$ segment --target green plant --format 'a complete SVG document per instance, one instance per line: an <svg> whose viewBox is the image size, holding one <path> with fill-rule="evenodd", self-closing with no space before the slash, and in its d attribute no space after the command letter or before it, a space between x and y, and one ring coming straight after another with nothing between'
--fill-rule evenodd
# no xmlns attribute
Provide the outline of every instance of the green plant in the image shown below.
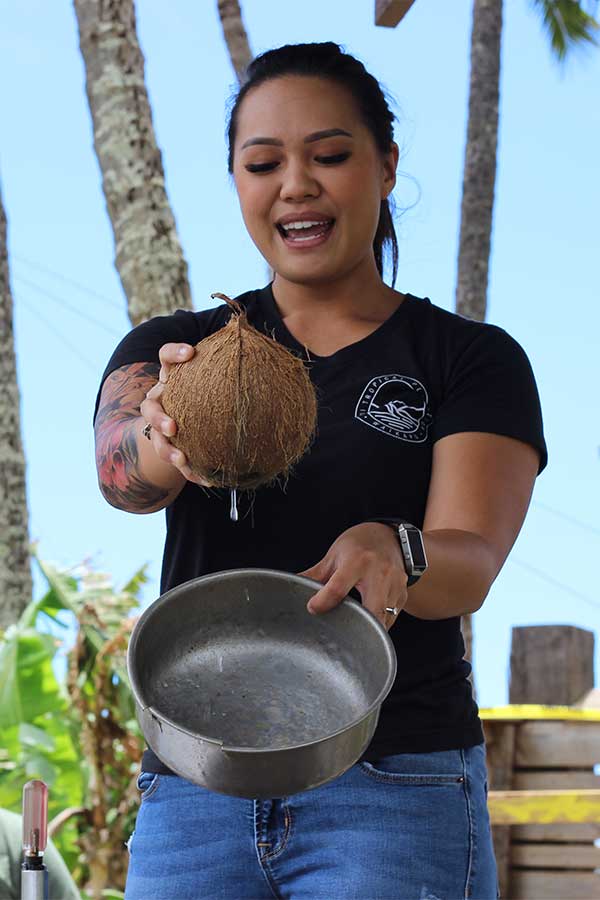
<svg viewBox="0 0 600 900"><path fill-rule="evenodd" d="M34 547L34 558L49 588L41 599L30 603L17 623L0 636L0 806L20 812L23 783L32 778L42 778L49 786L49 830L79 885L92 897L117 897L124 886L128 858L123 844L131 832L139 803L135 783L143 746L126 669L125 655L128 638L134 623L132 612L138 607L140 589L147 579L144 566L119 590L115 590L109 577L81 566L77 572L60 570L40 560ZM65 677L56 676L57 663L66 651L69 659Z"/></svg>

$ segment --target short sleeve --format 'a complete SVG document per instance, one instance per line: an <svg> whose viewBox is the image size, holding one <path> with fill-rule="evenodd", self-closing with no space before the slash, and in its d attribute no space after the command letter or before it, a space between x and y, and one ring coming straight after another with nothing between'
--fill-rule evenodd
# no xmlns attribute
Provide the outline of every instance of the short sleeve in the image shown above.
<svg viewBox="0 0 600 900"><path fill-rule="evenodd" d="M112 372L125 365L138 362L159 362L159 351L163 344L170 342L183 342L195 345L207 334L208 324L207 317L189 310L178 310L171 315L154 317L133 328L121 341L114 351L103 373L96 398L93 417L94 422L97 414L102 388L106 379Z"/></svg>
<svg viewBox="0 0 600 900"><path fill-rule="evenodd" d="M462 432L485 432L511 437L532 445L540 454L538 474L542 472L547 463L547 449L544 437L540 399L534 375L528 357L520 344L501 328L485 323L477 336L455 355L450 366L443 396L432 424L432 438L434 442L450 434Z"/></svg>

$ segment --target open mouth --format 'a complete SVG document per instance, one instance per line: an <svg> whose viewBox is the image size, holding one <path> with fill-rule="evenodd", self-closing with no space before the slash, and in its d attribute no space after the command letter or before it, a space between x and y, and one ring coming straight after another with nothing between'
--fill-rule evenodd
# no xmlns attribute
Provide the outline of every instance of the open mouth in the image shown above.
<svg viewBox="0 0 600 900"><path fill-rule="evenodd" d="M331 219L320 222L310 223L306 222L298 223L292 223L288 226L276 225L277 229L281 236L287 246L300 248L317 246L327 240L333 230L336 219Z"/></svg>

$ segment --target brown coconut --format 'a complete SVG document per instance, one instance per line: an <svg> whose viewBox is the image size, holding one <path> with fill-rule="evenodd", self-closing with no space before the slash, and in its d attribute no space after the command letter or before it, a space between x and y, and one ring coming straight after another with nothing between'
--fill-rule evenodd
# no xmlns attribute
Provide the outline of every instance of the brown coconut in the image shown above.
<svg viewBox="0 0 600 900"><path fill-rule="evenodd" d="M177 433L170 441L187 456L192 471L215 487L236 488L255 488L287 473L309 447L316 428L317 406L315 391L303 361L280 344L251 327L242 305L218 292L210 296L222 298L234 312L227 325L197 344L195 356L190 361L175 365L171 370L161 400L165 412L177 423Z"/></svg>

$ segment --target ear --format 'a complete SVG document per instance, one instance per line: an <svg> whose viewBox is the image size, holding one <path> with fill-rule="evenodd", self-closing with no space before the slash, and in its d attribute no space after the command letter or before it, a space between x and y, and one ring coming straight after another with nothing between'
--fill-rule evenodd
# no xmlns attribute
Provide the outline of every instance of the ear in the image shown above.
<svg viewBox="0 0 600 900"><path fill-rule="evenodd" d="M390 150L384 157L383 161L382 199L386 199L392 191L396 183L396 173L399 157L399 146L393 141Z"/></svg>

